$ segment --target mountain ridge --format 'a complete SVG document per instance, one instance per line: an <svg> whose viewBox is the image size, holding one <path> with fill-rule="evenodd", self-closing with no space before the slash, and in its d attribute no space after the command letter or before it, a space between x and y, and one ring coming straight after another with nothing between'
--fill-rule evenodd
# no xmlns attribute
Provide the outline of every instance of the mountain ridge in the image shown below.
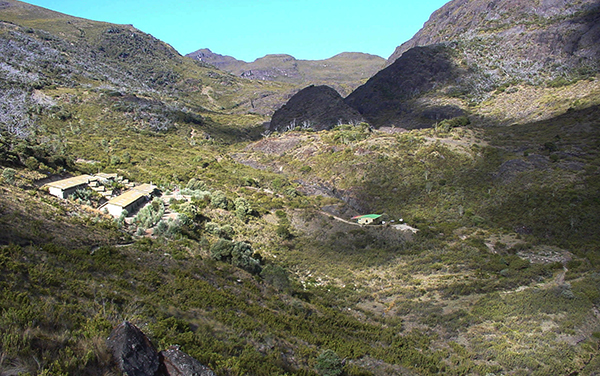
<svg viewBox="0 0 600 376"><path fill-rule="evenodd" d="M230 56L213 53L210 49L204 48L186 55L197 60L213 65L237 76L250 79L282 82L296 84L299 88L311 85L327 85L333 87L344 97L378 71L385 63L385 59L378 56L359 52L343 52L326 59L318 60L306 60L298 59L288 54L269 54L256 59L252 62L246 62Z"/></svg>
<svg viewBox="0 0 600 376"><path fill-rule="evenodd" d="M577 51L583 52L583 58L599 59L599 51L595 42L600 34L599 18L600 6L596 0L588 0L575 3L564 0L552 0L535 3L525 0L495 1L491 2L482 0L453 0L434 12L422 28L408 41L397 47L393 54L388 59L388 65L392 63L411 47L447 42L459 39L472 39L490 34L494 34L507 41L500 41L505 46L512 46L510 52L522 58L533 59L540 57L539 52L548 55L548 50L554 55L572 54ZM525 53L520 52L526 44L528 39L536 42L538 48L527 48Z"/></svg>

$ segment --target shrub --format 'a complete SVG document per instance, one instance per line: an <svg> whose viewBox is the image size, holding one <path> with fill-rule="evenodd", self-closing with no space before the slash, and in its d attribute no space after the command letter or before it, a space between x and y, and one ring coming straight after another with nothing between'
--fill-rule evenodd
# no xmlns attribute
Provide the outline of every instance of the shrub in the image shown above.
<svg viewBox="0 0 600 376"><path fill-rule="evenodd" d="M252 209L249 203L243 198L240 197L235 200L235 207L236 215L241 221L246 222L248 216L252 213Z"/></svg>
<svg viewBox="0 0 600 376"><path fill-rule="evenodd" d="M228 205L228 200L224 193L221 191L217 190L212 193L211 202L211 204L214 208L227 209Z"/></svg>
<svg viewBox="0 0 600 376"><path fill-rule="evenodd" d="M16 170L15 170L11 168L5 168L2 173L2 176L5 181L10 184L12 184L14 181L16 174Z"/></svg>
<svg viewBox="0 0 600 376"><path fill-rule="evenodd" d="M343 364L341 360L337 354L332 350L327 349L318 356L316 366L317 371L320 375L325 376L338 376L342 374L343 370Z"/></svg>
<svg viewBox="0 0 600 376"><path fill-rule="evenodd" d="M291 288L290 280L289 279L287 270L280 266L276 265L269 264L264 267L260 274L264 281L270 284L278 290L288 292Z"/></svg>
<svg viewBox="0 0 600 376"><path fill-rule="evenodd" d="M205 191L207 188L205 183L195 178L191 178L188 182L186 186L187 189L195 191Z"/></svg>
<svg viewBox="0 0 600 376"><path fill-rule="evenodd" d="M280 222L282 223L279 223L276 229L276 233L280 238L285 239L283 240L292 238L292 235L290 231L290 227L289 223L285 222Z"/></svg>
<svg viewBox="0 0 600 376"><path fill-rule="evenodd" d="M253 257L253 251L250 244L245 242L236 242L233 247L231 252L232 258L232 265L239 267L253 274L259 274L261 271L260 261Z"/></svg>
<svg viewBox="0 0 600 376"><path fill-rule="evenodd" d="M236 242L226 239L220 238L216 243L211 246L210 251L211 258L216 260L230 263L247 271L254 274L259 274L262 269L259 260L254 257L252 249L249 243L243 242Z"/></svg>
<svg viewBox="0 0 600 376"><path fill-rule="evenodd" d="M231 240L220 238L216 243L211 246L210 250L210 254L212 258L216 260L221 261L229 262L231 259L231 253L233 249L233 243Z"/></svg>
<svg viewBox="0 0 600 376"><path fill-rule="evenodd" d="M27 158L25 162L25 166L30 170L34 171L38 169L40 164L38 160L35 157L31 156Z"/></svg>

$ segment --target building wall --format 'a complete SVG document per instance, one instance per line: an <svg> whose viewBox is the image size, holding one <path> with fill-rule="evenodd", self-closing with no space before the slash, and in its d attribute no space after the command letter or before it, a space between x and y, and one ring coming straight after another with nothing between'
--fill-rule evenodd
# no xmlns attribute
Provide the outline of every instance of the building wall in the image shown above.
<svg viewBox="0 0 600 376"><path fill-rule="evenodd" d="M134 212L147 201L146 197L145 196L141 197L132 203L125 208L128 212L128 213L132 213Z"/></svg>
<svg viewBox="0 0 600 376"><path fill-rule="evenodd" d="M65 194L64 193L62 189L54 187L49 187L49 192L50 194L63 199L67 197L63 195Z"/></svg>
<svg viewBox="0 0 600 376"><path fill-rule="evenodd" d="M64 190L60 188L54 187L49 187L49 192L50 194L63 199L69 198L67 197L72 194L77 190L85 186L87 184L81 184L81 185L69 188Z"/></svg>
<svg viewBox="0 0 600 376"><path fill-rule="evenodd" d="M106 209L108 213L112 215L113 217L117 218L121 216L123 209L123 207L112 204L108 204L103 208Z"/></svg>

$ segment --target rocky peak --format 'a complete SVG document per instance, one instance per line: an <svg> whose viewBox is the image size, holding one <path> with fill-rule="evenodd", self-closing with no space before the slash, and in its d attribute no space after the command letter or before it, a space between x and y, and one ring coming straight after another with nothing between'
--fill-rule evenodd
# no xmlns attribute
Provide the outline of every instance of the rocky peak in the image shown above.
<svg viewBox="0 0 600 376"><path fill-rule="evenodd" d="M227 70L232 67L242 64L246 63L242 61L230 56L213 53L209 48L205 48L196 51L192 53L185 55L199 61L212 65L220 69Z"/></svg>
<svg viewBox="0 0 600 376"><path fill-rule="evenodd" d="M327 86L311 86L303 89L296 94L283 106L273 114L269 128L272 131L283 131L304 128L310 128L316 130L320 130L329 129L339 124L345 124L359 122L363 121L363 117L355 110L345 104L343 99L338 92Z"/></svg>

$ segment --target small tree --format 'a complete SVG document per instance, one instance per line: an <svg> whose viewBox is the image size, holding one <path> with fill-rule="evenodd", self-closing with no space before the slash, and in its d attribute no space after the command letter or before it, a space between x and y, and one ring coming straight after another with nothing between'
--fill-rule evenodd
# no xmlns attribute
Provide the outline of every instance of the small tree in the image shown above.
<svg viewBox="0 0 600 376"><path fill-rule="evenodd" d="M211 204L214 208L227 209L228 205L228 200L224 193L222 191L216 190L218 191L213 192L211 199Z"/></svg>

